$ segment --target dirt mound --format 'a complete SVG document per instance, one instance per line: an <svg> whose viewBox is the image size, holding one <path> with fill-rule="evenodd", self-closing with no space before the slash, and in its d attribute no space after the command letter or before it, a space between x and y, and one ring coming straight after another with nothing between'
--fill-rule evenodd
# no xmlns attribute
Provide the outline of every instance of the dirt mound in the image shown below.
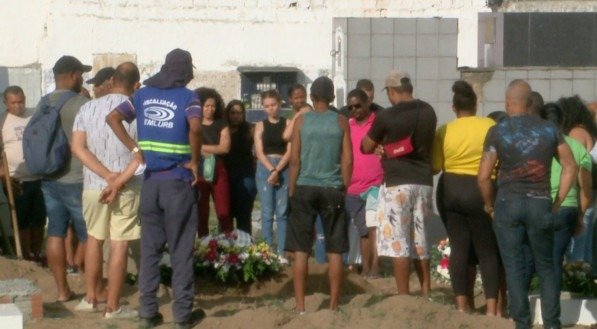
<svg viewBox="0 0 597 329"><path fill-rule="evenodd" d="M505 319L458 313L452 305L451 288L443 286L432 285L432 297L434 301L414 296L395 296L395 282L392 276L368 281L356 274L346 274L338 313L327 309L329 301L326 267L312 263L309 269L305 316L293 313L294 303L290 268L269 280L253 285L229 287L216 282L199 279L197 283L196 307L201 308L206 312L206 317L197 328L239 329L272 328L304 329L311 328L356 328L361 329L400 328L416 329L437 328L457 329L470 328L482 328L497 329L514 327L512 322ZM36 281L43 291L45 319L37 321L28 321L24 327L33 329L96 328L128 329L137 328L137 320L104 320L100 313L75 313L74 309L84 292L83 276L68 276L69 284L77 294L77 299L64 303L54 302L56 292L53 277L49 271L30 262L10 260L0 257L0 279L24 278ZM162 286L159 293L160 310L167 322L158 328L172 328L172 291ZM122 302L133 308L138 308L138 292L136 287L125 285ZM415 275L411 279L411 289L416 295L418 283Z"/></svg>

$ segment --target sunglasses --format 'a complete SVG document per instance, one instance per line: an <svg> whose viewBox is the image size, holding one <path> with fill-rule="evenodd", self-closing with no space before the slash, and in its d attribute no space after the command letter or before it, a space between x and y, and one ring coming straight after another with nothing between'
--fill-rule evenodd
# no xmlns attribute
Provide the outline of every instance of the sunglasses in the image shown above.
<svg viewBox="0 0 597 329"><path fill-rule="evenodd" d="M362 106L359 102L358 104L350 105L349 104L348 109L352 111L353 110L362 108Z"/></svg>

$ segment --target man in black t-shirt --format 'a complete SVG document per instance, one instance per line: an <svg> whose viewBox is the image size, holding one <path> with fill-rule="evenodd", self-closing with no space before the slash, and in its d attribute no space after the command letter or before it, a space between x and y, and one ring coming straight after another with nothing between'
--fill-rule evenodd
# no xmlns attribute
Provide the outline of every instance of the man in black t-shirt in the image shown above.
<svg viewBox="0 0 597 329"><path fill-rule="evenodd" d="M432 191L433 179L430 154L436 127L437 119L433 108L425 102L412 97L413 88L409 75L403 72L392 71L386 79L385 83L388 97L393 107L378 112L370 130L361 145L363 153L371 153L380 145L384 145L385 150L381 160L384 171L384 183L380 189L378 212L377 248L379 256L393 257L394 269L399 294L409 294L410 259L412 258L421 284L422 295L428 296L430 288L429 250L426 238L426 223L431 213ZM394 150L396 156L390 155Z"/></svg>

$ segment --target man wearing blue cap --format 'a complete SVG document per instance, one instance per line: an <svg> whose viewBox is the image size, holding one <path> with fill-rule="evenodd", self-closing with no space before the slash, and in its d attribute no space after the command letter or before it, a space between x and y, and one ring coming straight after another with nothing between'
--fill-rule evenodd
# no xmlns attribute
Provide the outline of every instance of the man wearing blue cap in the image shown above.
<svg viewBox="0 0 597 329"><path fill-rule="evenodd" d="M160 281L159 263L167 243L173 270L172 287L174 296L173 313L175 328L193 328L201 314L193 312L194 282L193 259L195 233L197 228L197 196L193 185L197 183L201 148L201 126L202 110L197 95L185 87L193 79L193 67L190 53L176 48L166 56L166 60L159 73L144 81L145 87L139 90L128 100L109 113L106 120L122 143L131 151L139 163L146 163L145 178L142 188L139 212L141 219L141 253L139 279L140 301L139 313L140 319L139 328L152 328L163 322L163 317L159 312L157 293ZM138 143L126 133L122 120L130 122L137 118Z"/></svg>

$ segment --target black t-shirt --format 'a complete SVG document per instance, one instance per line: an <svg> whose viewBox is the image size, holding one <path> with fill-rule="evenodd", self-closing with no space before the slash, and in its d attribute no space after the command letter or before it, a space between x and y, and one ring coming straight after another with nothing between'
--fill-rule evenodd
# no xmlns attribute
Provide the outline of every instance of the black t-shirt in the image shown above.
<svg viewBox="0 0 597 329"><path fill-rule="evenodd" d="M389 159L385 157L382 158L382 166L384 170L384 181L387 186L393 186L406 184L433 185L431 159L431 150L435 134L437 119L433 108L427 103L420 100L402 102L392 107L377 113L368 135L374 141L382 145L395 142L408 137L412 133L413 152L402 157Z"/></svg>
<svg viewBox="0 0 597 329"><path fill-rule="evenodd" d="M227 126L227 122L223 119L218 119L211 124L207 125L202 124L202 131L203 145L218 145L220 141L220 134L223 129Z"/></svg>
<svg viewBox="0 0 597 329"><path fill-rule="evenodd" d="M238 173L240 174L253 172L255 164L253 154L253 138L251 134L251 128L250 124L245 122L235 131L230 133L231 137L231 145L230 152L223 157L230 177Z"/></svg>

